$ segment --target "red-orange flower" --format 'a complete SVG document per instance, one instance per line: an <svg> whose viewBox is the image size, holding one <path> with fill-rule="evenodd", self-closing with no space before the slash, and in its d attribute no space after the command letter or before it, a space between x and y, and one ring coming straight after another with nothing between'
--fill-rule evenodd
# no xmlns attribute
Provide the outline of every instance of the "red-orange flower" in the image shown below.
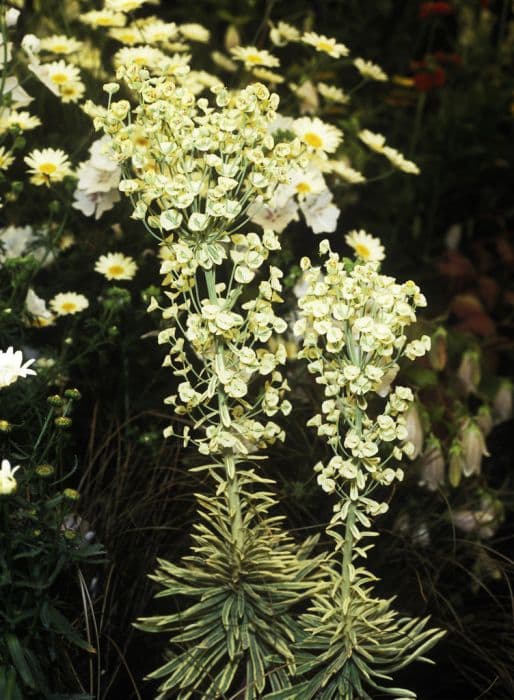
<svg viewBox="0 0 514 700"><path fill-rule="evenodd" d="M454 7L450 3L446 2L424 2L420 4L419 13L419 18L424 19L436 15L450 15L454 13Z"/></svg>

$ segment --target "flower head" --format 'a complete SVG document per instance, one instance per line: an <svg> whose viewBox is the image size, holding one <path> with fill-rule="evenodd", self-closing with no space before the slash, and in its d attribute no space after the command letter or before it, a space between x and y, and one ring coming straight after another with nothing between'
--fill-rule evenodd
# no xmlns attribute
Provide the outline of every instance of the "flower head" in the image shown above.
<svg viewBox="0 0 514 700"><path fill-rule="evenodd" d="M294 121L294 130L301 141L316 151L319 152L334 153L342 141L343 137L343 133L337 128L324 122L318 118L303 117Z"/></svg>
<svg viewBox="0 0 514 700"><path fill-rule="evenodd" d="M362 230L359 231L355 230L345 236L345 242L352 248L353 248L357 257L367 262L378 261L382 261L385 256L384 248L381 244L379 239L374 237Z"/></svg>
<svg viewBox="0 0 514 700"><path fill-rule="evenodd" d="M71 174L70 162L65 152L61 149L46 148L41 150L35 149L28 154L24 159L25 163L29 166L28 172L33 175L29 180L36 185L45 185L49 186L52 183L61 181L67 176Z"/></svg>
<svg viewBox="0 0 514 700"><path fill-rule="evenodd" d="M84 295L73 292L57 293L49 303L51 308L58 316L71 315L75 314L85 309L89 306L89 301Z"/></svg>
<svg viewBox="0 0 514 700"><path fill-rule="evenodd" d="M265 50L260 50L252 46L244 47L238 46L231 49L231 53L236 60L242 61L247 69L257 66L262 66L270 68L278 67L280 63L279 59L267 51Z"/></svg>
<svg viewBox="0 0 514 700"><path fill-rule="evenodd" d="M129 280L133 278L137 270L137 265L133 259L120 253L110 253L100 256L94 267L95 271L105 276L109 280Z"/></svg>
<svg viewBox="0 0 514 700"><path fill-rule="evenodd" d="M387 81L388 77L386 73L382 70L380 66L371 62L372 61L367 61L361 58L354 59L354 65L357 69L362 77L371 79L377 81Z"/></svg>
<svg viewBox="0 0 514 700"><path fill-rule="evenodd" d="M32 359L27 361L23 364L23 358L21 350L14 351L12 346L5 351L0 351L0 388L8 386L16 382L19 377L25 378L29 375L36 375L35 371L28 368L36 360Z"/></svg>
<svg viewBox="0 0 514 700"><path fill-rule="evenodd" d="M72 37L68 37L64 35L50 35L52 36L42 38L40 41L40 47L41 51L45 51L56 54L62 55L66 55L74 53L81 49L83 42L79 41Z"/></svg>
<svg viewBox="0 0 514 700"><path fill-rule="evenodd" d="M339 58L343 56L347 56L349 52L348 48L343 44L337 43L336 39L327 37L324 35L319 35L313 32L307 32L302 37L303 42L314 47L317 51L325 53L334 58Z"/></svg>
<svg viewBox="0 0 514 700"><path fill-rule="evenodd" d="M5 495L9 495L15 492L17 488L17 483L14 475L19 468L19 466L13 467L7 459L3 459L1 463L0 474L0 496Z"/></svg>

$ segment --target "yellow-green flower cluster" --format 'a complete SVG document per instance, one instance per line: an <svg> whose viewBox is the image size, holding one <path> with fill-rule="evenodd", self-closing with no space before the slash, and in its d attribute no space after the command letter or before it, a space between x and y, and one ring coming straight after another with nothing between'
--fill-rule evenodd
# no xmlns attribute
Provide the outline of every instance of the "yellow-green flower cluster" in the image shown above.
<svg viewBox="0 0 514 700"><path fill-rule="evenodd" d="M414 398L410 388L398 386L391 392L380 411L375 404L367 413L369 396L387 389L399 368L398 361L402 355L412 359L425 353L430 347L430 340L427 336L408 342L405 329L416 320L416 308L427 304L416 283L410 281L400 284L379 272L379 262L373 261L352 264L330 249L329 242L324 240L319 251L327 257L322 268L313 266L307 257L300 261L305 274L306 292L299 302L300 316L293 330L303 340L299 357L307 359L309 372L316 375L316 382L323 386L325 398L320 411L309 422L334 450L334 456L326 464L319 462L314 469L318 472L318 482L326 492L339 494L340 501L336 504L334 522L345 519L351 503L356 507L356 516L361 525L369 526L368 515L374 516L387 510L387 506L368 497L377 485L390 485L394 479L403 479L403 472L394 464L413 451L413 445L408 440L405 414Z"/></svg>
<svg viewBox="0 0 514 700"><path fill-rule="evenodd" d="M106 113L95 119L113 139L114 154L130 174L119 187L134 199L134 217L142 219L149 230L162 241L161 249L163 284L169 304L166 308L153 299L149 309L160 308L166 324L172 323L159 333L159 343L171 346L165 362L181 380L176 393L165 399L180 414L192 415L203 432L193 440L201 453L219 457L244 455L284 437L282 429L267 418L292 410L284 396L288 386L280 370L287 356L281 343L272 351L266 346L273 334L285 332L287 324L275 314L274 305L280 301L282 271L272 266L253 294L245 293L244 304L240 300L244 287L254 280L270 254L281 246L273 231L241 233L251 203L270 200L279 184L285 182L291 167L302 160L303 147L298 139L276 143L267 128L275 116L278 98L258 83L232 94L223 87L213 87L215 106L165 77L153 77L138 68L122 69L130 88L140 96L140 103L129 116L130 106L126 101L111 102ZM250 386L257 377L261 378L259 396L250 395ZM171 426L164 435L174 434Z"/></svg>

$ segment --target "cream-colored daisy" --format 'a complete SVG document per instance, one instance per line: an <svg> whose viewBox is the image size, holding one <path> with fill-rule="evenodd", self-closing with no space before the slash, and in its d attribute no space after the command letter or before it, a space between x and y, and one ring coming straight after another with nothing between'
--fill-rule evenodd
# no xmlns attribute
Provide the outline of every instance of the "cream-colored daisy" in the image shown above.
<svg viewBox="0 0 514 700"><path fill-rule="evenodd" d="M72 172L67 154L61 149L46 148L41 150L37 149L32 150L24 159L25 162L29 167L28 171L32 176L29 181L36 185L50 185L50 183L59 182Z"/></svg>
<svg viewBox="0 0 514 700"><path fill-rule="evenodd" d="M15 159L11 152L7 150L4 146L0 146L0 171L7 170L11 166Z"/></svg>
<svg viewBox="0 0 514 700"><path fill-rule="evenodd" d="M154 68L161 67L169 62L170 58L160 50L151 46L143 45L136 47L128 47L120 49L114 56L114 64L116 68L132 64L135 64L141 67ZM185 61L186 65L190 61Z"/></svg>
<svg viewBox="0 0 514 700"><path fill-rule="evenodd" d="M319 82L317 87L319 92L326 100L341 104L346 104L349 102L350 98L342 89L335 86L326 84L322 82Z"/></svg>
<svg viewBox="0 0 514 700"><path fill-rule="evenodd" d="M364 182L365 178L363 174L353 168L343 161L337 160L330 160L328 163L332 172L338 175L343 179L352 184L356 184Z"/></svg>
<svg viewBox="0 0 514 700"><path fill-rule="evenodd" d="M253 46L241 47L243 46L238 46L231 49L230 52L236 60L244 62L245 68L249 69L258 66L263 66L269 68L279 67L280 63L279 59L266 50L260 50Z"/></svg>
<svg viewBox="0 0 514 700"><path fill-rule="evenodd" d="M210 31L202 25L197 23L186 23L178 26L178 30L182 36L186 39L190 41L194 41L204 43L208 43L210 39Z"/></svg>
<svg viewBox="0 0 514 700"><path fill-rule="evenodd" d="M252 75L258 79L271 84L280 84L284 82L285 78L279 74L264 68L254 68L252 71Z"/></svg>
<svg viewBox="0 0 514 700"><path fill-rule="evenodd" d="M362 76L376 81L387 81L388 77L381 67L374 63L370 61L365 60L361 58L354 59L354 65Z"/></svg>
<svg viewBox="0 0 514 700"><path fill-rule="evenodd" d="M123 27L126 23L126 15L122 13L118 13L107 10L94 10L81 14L79 17L80 21L92 27Z"/></svg>
<svg viewBox="0 0 514 700"><path fill-rule="evenodd" d="M89 301L84 295L73 292L57 293L50 301L49 304L51 308L57 316L73 315L86 309L89 305Z"/></svg>
<svg viewBox="0 0 514 700"><path fill-rule="evenodd" d="M126 27L116 27L109 29L108 34L109 36L119 42L128 46L132 46L141 43L151 43L151 42L144 40L142 32L139 28L131 25Z"/></svg>
<svg viewBox="0 0 514 700"><path fill-rule="evenodd" d="M274 45L281 47L286 45L287 43L297 41L300 39L300 31L294 26L280 20L276 26L271 23L270 35L270 39Z"/></svg>
<svg viewBox="0 0 514 700"><path fill-rule="evenodd" d="M366 129L359 132L358 136L370 149L378 153L383 153L386 142L385 137L381 134L373 132L367 129Z"/></svg>
<svg viewBox="0 0 514 700"><path fill-rule="evenodd" d="M415 175L420 174L420 169L415 163L405 158L400 152L393 148L386 146L381 153L391 162L393 166L406 173Z"/></svg>
<svg viewBox="0 0 514 700"><path fill-rule="evenodd" d="M0 115L0 134L10 128L17 128L23 131L31 130L41 125L41 120L36 116L31 115L28 111L21 111L11 110L5 111Z"/></svg>
<svg viewBox="0 0 514 700"><path fill-rule="evenodd" d="M139 31L139 37L138 41L133 43L142 43L142 39L147 44L163 43L171 41L177 37L178 33L177 25L173 22L165 22L154 16L138 21L136 25L132 25L133 28ZM188 48L185 43L180 45Z"/></svg>
<svg viewBox="0 0 514 700"><path fill-rule="evenodd" d="M79 41L74 38L63 35L50 35L52 36L42 38L40 41L40 45L41 51L45 51L56 54L67 55L77 52L82 48L83 42Z"/></svg>
<svg viewBox="0 0 514 700"><path fill-rule="evenodd" d="M369 262L377 261L378 262L383 260L385 256L385 251L379 239L372 236L363 230L354 230L345 235L345 242L355 251L355 255L364 261Z"/></svg>
<svg viewBox="0 0 514 700"><path fill-rule="evenodd" d="M294 194L296 194L300 199L308 195L318 194L326 189L326 184L320 171L315 168L311 167L304 170L292 170L289 176L289 186Z"/></svg>
<svg viewBox="0 0 514 700"><path fill-rule="evenodd" d="M61 60L43 64L39 63L34 63L29 67L32 71L51 92L61 98L63 102L74 102L81 98L85 90L85 86L81 79L79 70L76 66L68 64L62 59Z"/></svg>
<svg viewBox="0 0 514 700"><path fill-rule="evenodd" d="M215 64L224 70L231 72L235 72L237 69L237 65L227 56L221 52L217 51L213 51L211 54L211 58Z"/></svg>
<svg viewBox="0 0 514 700"><path fill-rule="evenodd" d="M95 271L105 276L109 280L131 280L136 273L138 267L133 258L126 256L121 253L107 253L106 255L102 255L95 264Z"/></svg>
<svg viewBox="0 0 514 700"><path fill-rule="evenodd" d="M317 51L325 53L329 55L333 58L339 58L343 56L347 56L349 53L349 49L344 44L338 43L335 38L330 38L324 35L319 35L314 32L308 32L301 37L303 42L314 47Z"/></svg>
<svg viewBox="0 0 514 700"><path fill-rule="evenodd" d="M307 145L319 152L334 153L343 139L343 135L342 131L332 125L326 123L317 118L303 117L295 120L294 125L294 131L299 138Z"/></svg>
<svg viewBox="0 0 514 700"><path fill-rule="evenodd" d="M112 12L117 13L128 13L140 8L144 4L149 0L105 0L105 9Z"/></svg>

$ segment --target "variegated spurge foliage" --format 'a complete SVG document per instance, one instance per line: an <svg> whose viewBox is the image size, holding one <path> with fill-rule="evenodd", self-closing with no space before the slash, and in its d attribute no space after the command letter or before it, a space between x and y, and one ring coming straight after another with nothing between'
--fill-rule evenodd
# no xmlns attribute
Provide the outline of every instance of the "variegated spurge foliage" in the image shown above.
<svg viewBox="0 0 514 700"><path fill-rule="evenodd" d="M424 354L430 345L428 337L407 341L406 328L416 320L415 308L427 304L414 282L401 284L379 272L379 265L367 249L368 262L358 255L355 264L331 251L328 241L322 241L320 251L326 258L323 268L313 267L308 259L301 260L306 280L306 294L299 300L300 316L294 330L302 339L301 357L308 361L308 370L325 389L321 412L309 421L326 440L333 454L327 463L317 463L318 482L325 492L335 496L334 513L327 531L335 541L334 551L325 565L325 587L314 595L310 609L300 620L305 635L297 653L298 675L307 679L290 689L271 694L273 698L372 700L378 693L403 698L416 698L415 692L388 686L391 674L423 655L444 633L435 629L426 629L427 619L401 618L391 607L392 601L375 597L373 589L374 576L357 562L364 557L369 546L362 546L363 537L374 535L371 519L387 510L387 504L371 497L377 487L385 487L404 476L397 463L414 447L407 441L405 415L413 398L410 388L390 385L399 369L398 361L402 355L411 360Z"/></svg>
<svg viewBox="0 0 514 700"><path fill-rule="evenodd" d="M165 307L153 300L149 310L160 309L165 323L158 340L169 347L165 362L180 380L177 391L165 401L192 421L180 438L193 444L206 459L201 469L208 471L216 487L210 497L198 496L199 520L194 529L192 552L178 566L162 561L154 578L163 587L160 596L182 597L181 611L140 621L140 628L150 631L172 631L170 660L152 675L162 681L158 698L226 697L241 691L248 700L287 686L295 665L292 649L295 627L288 610L306 591L305 583L299 584L312 567L269 512L275 501L252 465L261 458L257 452L285 436L272 417L279 412L287 416L291 407L284 394L289 387L281 371L286 355L283 345L272 351L266 346L273 333L285 331L286 324L273 310L280 297L282 272L271 266L264 275L265 260L281 243L272 231L241 233L250 203L269 199L292 165L302 160L302 147L297 140L276 144L267 131L279 99L258 83L236 93L214 87L215 105L195 96L166 77L153 78L135 66L121 71L140 102L132 112L128 101L110 102L108 113L95 119L113 138L114 150L128 175L122 188L134 198L135 214L162 243ZM164 434L175 435L173 425ZM250 285L259 274L259 284Z"/></svg>

